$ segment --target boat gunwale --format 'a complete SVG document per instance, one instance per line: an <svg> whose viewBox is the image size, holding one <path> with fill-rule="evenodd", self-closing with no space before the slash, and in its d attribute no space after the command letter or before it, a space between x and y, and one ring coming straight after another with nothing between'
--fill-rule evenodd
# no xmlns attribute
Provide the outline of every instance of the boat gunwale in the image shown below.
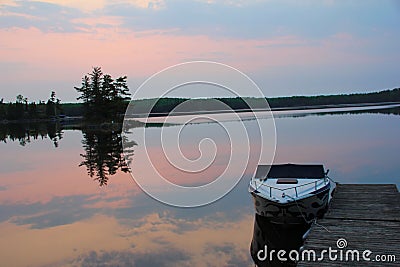
<svg viewBox="0 0 400 267"><path fill-rule="evenodd" d="M325 186L329 184L329 179L326 175L325 177L319 178L298 178L298 180L300 180L313 179L314 181L307 183L290 187L284 188L280 188L268 185L263 183L263 181L266 181L272 179L277 179L277 178L259 179L261 184L256 188L260 188L262 186L267 187L278 190L283 191L294 189L308 185L312 184L316 184L318 182L322 180L324 180L325 184L323 185ZM251 181L256 181L257 178L252 178L250 182L250 185L252 185Z"/></svg>
<svg viewBox="0 0 400 267"><path fill-rule="evenodd" d="M308 198L330 189L331 185L329 178L327 176L317 179L315 181L297 186L285 188L286 189L279 188L275 188L275 187L264 184L260 186L256 187L250 182L249 187L249 192L267 200L277 203L281 205L288 204ZM290 199L282 202L272 195L272 189L275 189L281 192L285 193L286 190L292 189L296 190L295 191L296 196L284 195ZM303 186L312 184L320 181L324 178L324 184L321 184L321 186L313 191L304 193L298 193L297 188ZM261 191L257 190L262 186L271 188L268 190L265 190ZM252 177L252 182L254 179ZM269 194L266 192L269 191Z"/></svg>

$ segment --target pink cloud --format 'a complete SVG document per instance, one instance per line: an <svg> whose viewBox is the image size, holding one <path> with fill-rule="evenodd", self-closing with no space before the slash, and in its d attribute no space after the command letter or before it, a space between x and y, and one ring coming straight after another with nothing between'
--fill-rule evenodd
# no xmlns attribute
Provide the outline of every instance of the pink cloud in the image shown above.
<svg viewBox="0 0 400 267"><path fill-rule="evenodd" d="M342 64L361 64L371 63L377 59L363 53L362 45L369 45L364 41L345 34L339 34L320 41L309 40L295 36L284 36L265 39L248 39L214 38L203 35L197 35L185 36L176 34L176 29L135 32L119 26L119 17L107 17L104 21L95 19L80 19L75 21L89 26L84 28L87 32L72 32L68 33L50 32L43 32L36 28L23 29L19 28L1 29L0 52L0 61L7 65L13 64L13 71L5 74L0 74L0 80L5 84L17 84L23 82L52 82L63 81L64 88L58 88L63 91L72 90L73 86L79 85L81 77L95 66L102 66L104 71L114 75L128 75L128 79L137 79L141 80L164 68L179 63L192 60L206 60L217 61L228 64L245 72L250 73L262 69L289 66L314 66ZM104 23L110 26L105 28L95 27L100 23Z"/></svg>
<svg viewBox="0 0 400 267"><path fill-rule="evenodd" d="M281 62L281 57L274 52L290 51L294 48L279 48L280 45L303 43L305 41L298 41L293 37L268 40L246 40L225 38L216 40L205 36L183 36L163 34L154 31L147 34L143 32L138 33L116 27L110 29L98 28L92 33L59 33L53 32L45 33L35 28L24 29L14 28L0 31L2 38L1 44L4 49L0 53L1 61L18 61L43 69L53 70L69 68L73 69L80 68L87 70L87 66L98 64L105 66L116 71L124 71L128 69L139 75L146 75L168 65L195 58L200 59L221 60L253 68L261 65ZM100 21L91 19L79 20L87 24L96 24ZM117 25L118 19L111 18L105 23ZM262 46L271 46L267 50ZM262 58L269 59L263 62Z"/></svg>

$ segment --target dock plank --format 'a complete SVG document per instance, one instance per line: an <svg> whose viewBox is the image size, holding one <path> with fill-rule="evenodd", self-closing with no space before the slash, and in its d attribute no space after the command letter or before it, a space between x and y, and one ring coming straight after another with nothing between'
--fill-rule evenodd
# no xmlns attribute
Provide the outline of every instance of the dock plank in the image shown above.
<svg viewBox="0 0 400 267"><path fill-rule="evenodd" d="M395 256L396 261L383 263L374 261L364 261L360 253L360 261L345 261L345 255L343 255L343 261L332 261L326 256L323 261L299 261L298 267L307 266L400 266L400 193L395 185L365 185L339 184L336 189L328 211L325 215L323 219L318 220L318 223L313 225L303 247L305 250L315 250L319 256L322 251L330 248L340 250L345 254L347 250L357 250L361 253L366 250L373 251L369 257L374 260L376 255ZM344 238L348 245L341 249L337 248L337 241Z"/></svg>

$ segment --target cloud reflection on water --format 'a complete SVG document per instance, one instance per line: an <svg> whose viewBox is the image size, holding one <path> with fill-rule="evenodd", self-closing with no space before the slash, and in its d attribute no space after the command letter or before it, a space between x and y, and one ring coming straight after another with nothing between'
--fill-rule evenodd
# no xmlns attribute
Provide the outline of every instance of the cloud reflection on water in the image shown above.
<svg viewBox="0 0 400 267"><path fill-rule="evenodd" d="M127 173L119 172L111 176L107 187L100 187L87 176L85 169L77 167L82 159L81 134L76 131L65 131L59 148L50 150L51 142L39 140L17 150L18 145L0 143L2 152L0 164L2 171L9 163L9 157L22 163L31 162L32 168L22 168L17 172L2 172L0 179L0 227L2 262L5 266L75 266L79 265L94 266L99 263L124 266L135 263L140 266L155 264L162 266L178 265L183 266L242 266L251 265L249 246L252 237L253 219L253 207L246 186L251 174L247 173L237 187L224 198L211 205L194 209L182 209L166 206L152 199L142 192ZM400 131L399 116L378 114L361 114L357 115L344 115L310 116L298 118L280 118L276 119L278 138L276 162L308 163L313 162L322 163L331 170L330 176L339 182L376 183L398 183L399 168L397 158L400 145L398 138ZM175 177L176 181L186 183L185 177ZM133 157L142 157L139 148Z"/></svg>

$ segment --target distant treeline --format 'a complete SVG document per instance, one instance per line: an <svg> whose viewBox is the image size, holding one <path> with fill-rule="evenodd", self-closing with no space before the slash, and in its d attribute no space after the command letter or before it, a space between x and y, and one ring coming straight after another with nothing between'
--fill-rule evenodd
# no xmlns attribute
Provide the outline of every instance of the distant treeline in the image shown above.
<svg viewBox="0 0 400 267"><path fill-rule="evenodd" d="M0 120L20 121L21 120L46 120L53 119L63 113L60 99L56 98L56 93L52 90L50 97L47 101L31 102L25 97L21 95L18 95L15 102L4 103L3 99L0 100Z"/></svg>
<svg viewBox="0 0 400 267"><path fill-rule="evenodd" d="M121 77L115 80L111 80L106 83L102 80L100 89L97 94L102 97L90 97L95 95L85 88L91 88L90 81L85 75L82 87L76 89L83 91L81 98L85 95L84 103L61 103L60 100L55 98L54 91L47 102L41 101L37 103L33 102L29 103L23 96L19 95L15 103L4 103L0 100L0 120L43 119L53 119L61 116L78 117L91 115L89 119L97 115L99 119L104 118L113 117L124 113L129 101L125 77ZM400 102L400 88L369 93L344 94L336 95L300 96L267 98L269 105L272 109L297 108L310 108L320 106L324 106L370 104L388 102ZM169 113L181 104L187 101L191 101L190 105L186 105L186 109L178 110L183 112L198 111L206 111L221 110L221 105L216 105L216 101L210 101L210 99L166 98L162 98L157 100L152 99L136 100L133 102L139 112L148 110L148 106L155 104L150 112L155 116ZM261 98L217 98L215 99L225 104L229 108L235 110L244 110L249 109L248 103L254 108L265 108L264 100ZM110 79L110 77L102 74L100 69L96 69L89 76L92 80L96 79L96 71L101 73L98 75L102 79ZM113 98L108 99L107 94L112 92ZM113 91L110 91L109 86Z"/></svg>
<svg viewBox="0 0 400 267"><path fill-rule="evenodd" d="M348 105L351 104L370 104L386 102L400 102L400 88L370 93L345 94L337 95L301 96L285 97L267 98L270 108L274 109L287 108L303 108L321 106ZM163 98L156 101L154 100L137 100L133 103L138 107L134 110L137 110L139 114L141 110L146 110L146 106L150 104L154 105L151 111L153 115L169 113L178 106L186 101L191 101L190 105L186 105L187 109L183 108L177 110L182 112L199 111L204 111L221 110L222 104L217 105L214 101L207 99L168 98ZM249 105L253 108L265 108L265 101L261 98L215 98L226 105L229 108L235 110L246 110L250 109Z"/></svg>
<svg viewBox="0 0 400 267"><path fill-rule="evenodd" d="M268 101L271 108L290 107L312 106L321 105L332 105L355 104L371 103L390 102L400 102L400 87L395 89L369 93L358 93L350 94L330 95L308 96L279 97L275 98L269 98Z"/></svg>

